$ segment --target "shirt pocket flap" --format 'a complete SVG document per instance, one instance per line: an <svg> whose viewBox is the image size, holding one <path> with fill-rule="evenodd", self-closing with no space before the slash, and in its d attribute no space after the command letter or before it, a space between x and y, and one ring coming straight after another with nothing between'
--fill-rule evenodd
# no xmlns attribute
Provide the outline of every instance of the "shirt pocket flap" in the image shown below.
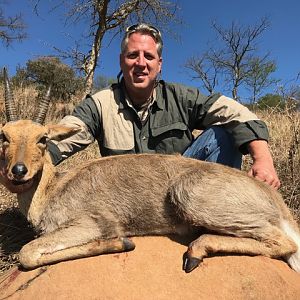
<svg viewBox="0 0 300 300"><path fill-rule="evenodd" d="M163 126L155 128L152 128L151 130L153 137L158 136L164 133L169 132L176 130L184 131L187 130L187 125L181 122L175 122L177 123L170 124Z"/></svg>

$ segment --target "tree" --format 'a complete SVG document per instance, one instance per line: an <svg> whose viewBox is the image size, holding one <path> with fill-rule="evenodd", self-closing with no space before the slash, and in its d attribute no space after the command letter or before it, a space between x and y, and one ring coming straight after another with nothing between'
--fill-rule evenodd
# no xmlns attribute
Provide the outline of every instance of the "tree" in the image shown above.
<svg viewBox="0 0 300 300"><path fill-rule="evenodd" d="M186 68L192 71L196 75L191 75L192 79L198 79L202 82L202 86L208 91L210 95L213 94L218 83L218 76L220 72L220 68L214 61L210 60L209 53L205 53L200 56L196 57L197 56L194 56L187 60L186 64L185 65Z"/></svg>
<svg viewBox="0 0 300 300"><path fill-rule="evenodd" d="M230 86L233 100L239 100L238 90L241 85L245 83L249 75L253 76L253 70L249 67L254 60L256 51L258 50L257 40L268 27L269 23L267 18L262 18L258 23L252 26L243 26L233 21L228 28L224 28L215 22L212 23L212 27L216 33L220 45L219 49L216 43L212 46L203 54L188 61L187 67L192 70L197 74L204 84L204 86L210 93L218 81L217 78L222 77L226 86Z"/></svg>
<svg viewBox="0 0 300 300"><path fill-rule="evenodd" d="M284 100L281 95L277 94L271 94L269 93L259 98L255 106L259 109L261 109L278 108L282 109L284 106Z"/></svg>
<svg viewBox="0 0 300 300"><path fill-rule="evenodd" d="M219 37L224 43L224 47L221 51L212 53L212 58L215 62L217 64L221 66L225 73L227 81L231 83L232 87L232 98L239 101L238 92L238 88L244 81L248 74L248 63L252 58L252 54L257 48L256 42L260 35L269 27L269 23L267 18L262 18L259 23L253 26L247 26L245 29L243 26L233 22L229 28L223 28L216 23L213 23L213 27L216 31Z"/></svg>
<svg viewBox="0 0 300 300"><path fill-rule="evenodd" d="M25 67L21 67L19 64L16 68L16 74L12 79L12 80L14 87L18 87L22 89L27 86L31 84L31 82L28 78L27 70Z"/></svg>
<svg viewBox="0 0 300 300"><path fill-rule="evenodd" d="M73 69L67 65L62 63L59 58L55 57L49 57L45 56L34 60L29 60L26 64L26 68L27 78L33 82L37 84L39 89L43 90L51 84L51 93L52 97L56 99L60 99L65 101L70 99L71 95L74 95L78 90L82 89L83 85L83 80L77 77Z"/></svg>
<svg viewBox="0 0 300 300"><path fill-rule="evenodd" d="M300 111L300 84L299 86L300 73L298 73L296 77L292 79L285 82L281 82L279 86L278 84L277 90L278 94L280 94L284 100L285 102L289 107L297 110Z"/></svg>
<svg viewBox="0 0 300 300"><path fill-rule="evenodd" d="M14 41L20 41L24 40L27 36L25 32L26 25L25 24L20 13L14 16L5 16L3 9L4 8L0 8L0 39L6 47L10 46Z"/></svg>
<svg viewBox="0 0 300 300"><path fill-rule="evenodd" d="M273 78L270 78L270 74L276 71L276 63L273 61L268 61L266 56L263 58L257 57L249 58L247 75L245 79L245 85L250 89L251 93L250 103L255 104L262 91L266 88L279 81Z"/></svg>
<svg viewBox="0 0 300 300"><path fill-rule="evenodd" d="M139 22L143 21L150 22L156 25L159 24L163 27L175 19L175 15L177 8L177 4L162 0L129 0L125 1L115 0L74 0L71 4L69 0L59 0L58 3L66 8L66 23L77 23L83 20L88 27L83 29L89 33L84 36L85 42L89 41L89 50L85 51L81 50L81 43L75 40L75 46L70 50L57 49L63 58L71 58L75 67L79 70L84 72L85 78L85 93L91 92L96 67L98 66L101 49L104 36L111 32L113 37L119 32L123 31L127 24L135 22ZM36 0L36 9L41 1Z"/></svg>
<svg viewBox="0 0 300 300"><path fill-rule="evenodd" d="M116 80L115 78L111 78L103 75L96 76L93 82L93 90L94 92L98 90L102 89L116 82Z"/></svg>

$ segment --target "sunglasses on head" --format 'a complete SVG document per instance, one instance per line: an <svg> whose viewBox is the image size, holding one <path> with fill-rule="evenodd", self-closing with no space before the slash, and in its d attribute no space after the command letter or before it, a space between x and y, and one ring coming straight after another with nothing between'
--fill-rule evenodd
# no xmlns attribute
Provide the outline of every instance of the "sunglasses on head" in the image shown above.
<svg viewBox="0 0 300 300"><path fill-rule="evenodd" d="M134 31L141 25L139 24L136 24L132 25L126 28L126 33L133 31ZM159 30L155 27L151 25L147 25L148 28L153 31L161 37L161 34ZM140 28L143 29L145 28Z"/></svg>

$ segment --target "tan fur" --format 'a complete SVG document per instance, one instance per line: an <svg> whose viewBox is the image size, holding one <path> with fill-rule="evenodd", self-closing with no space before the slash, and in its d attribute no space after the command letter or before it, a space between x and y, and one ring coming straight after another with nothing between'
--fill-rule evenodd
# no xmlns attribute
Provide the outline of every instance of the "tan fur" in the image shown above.
<svg viewBox="0 0 300 300"><path fill-rule="evenodd" d="M184 266L185 272L190 272L208 255L219 252L255 255L263 255L276 258L283 257L299 272L300 268L299 245L300 237L298 227L279 194L270 187L248 176L243 172L217 164L204 162L175 155L146 154L117 156L97 159L76 167L65 176L58 176L43 141L43 137L61 140L75 133L76 129L57 126L42 126L29 121L20 120L16 122L9 122L2 128L4 156L8 178L31 186L30 191L24 192L19 184L18 200L20 208L27 218L40 233L40 237L24 246L20 253L20 262L26 268L32 268L65 260L101 254L132 250L135 246L127 237L147 235L185 234L189 232L198 232L200 228L205 228L209 231L191 243L188 249ZM13 171L16 164L26 165L26 174L16 176Z"/></svg>

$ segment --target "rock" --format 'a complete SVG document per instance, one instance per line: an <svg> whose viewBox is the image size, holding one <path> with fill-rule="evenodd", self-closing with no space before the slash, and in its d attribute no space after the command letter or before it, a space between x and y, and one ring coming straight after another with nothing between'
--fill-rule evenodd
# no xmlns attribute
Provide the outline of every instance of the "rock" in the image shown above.
<svg viewBox="0 0 300 300"><path fill-rule="evenodd" d="M125 253L104 255L64 262L30 271L22 271L15 267L3 275L0 279L0 299L20 299L24 300L41 299L117 299L126 300L169 299L173 300L180 299L206 299L265 299L300 299L300 275L291 269L285 262L260 256L255 257L243 256L217 256L205 259L200 266L188 275L182 270L183 254L186 250L186 246L178 242L165 237L143 237L132 239L136 244L136 250Z"/></svg>

